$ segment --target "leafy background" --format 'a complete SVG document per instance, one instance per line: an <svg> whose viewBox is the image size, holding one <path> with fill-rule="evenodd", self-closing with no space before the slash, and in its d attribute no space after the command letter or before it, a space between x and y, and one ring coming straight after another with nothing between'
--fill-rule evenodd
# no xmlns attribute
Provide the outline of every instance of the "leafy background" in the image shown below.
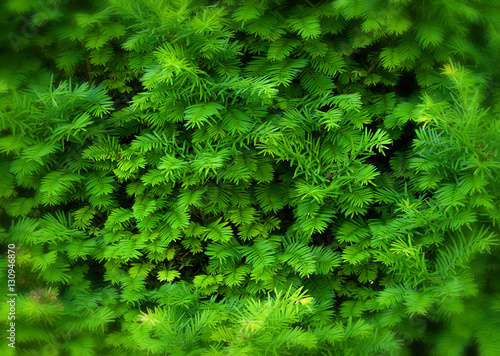
<svg viewBox="0 0 500 356"><path fill-rule="evenodd" d="M15 352L2 340L6 354L33 355L422 355L500 355L499 204L499 107L500 3L496 1L233 1L113 0L89 2L10 0L0 4L0 126L0 194L2 243L16 243L17 343ZM2 321L7 325L7 303L2 303ZM0 275L7 276L7 260L3 260Z"/></svg>

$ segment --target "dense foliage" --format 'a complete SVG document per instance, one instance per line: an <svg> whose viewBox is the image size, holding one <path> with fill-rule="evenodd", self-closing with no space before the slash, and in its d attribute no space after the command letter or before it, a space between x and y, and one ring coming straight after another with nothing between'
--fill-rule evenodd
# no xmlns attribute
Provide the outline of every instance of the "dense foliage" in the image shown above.
<svg viewBox="0 0 500 356"><path fill-rule="evenodd" d="M16 244L17 340L15 351L1 338L2 355L441 355L500 355L500 251L498 238L500 218L500 65L500 0L339 0L297 1L275 0L112 0L83 2L62 0L7 0L0 5L0 238L3 245ZM7 261L2 251L0 290L6 295ZM8 303L1 304L2 331L6 328Z"/></svg>

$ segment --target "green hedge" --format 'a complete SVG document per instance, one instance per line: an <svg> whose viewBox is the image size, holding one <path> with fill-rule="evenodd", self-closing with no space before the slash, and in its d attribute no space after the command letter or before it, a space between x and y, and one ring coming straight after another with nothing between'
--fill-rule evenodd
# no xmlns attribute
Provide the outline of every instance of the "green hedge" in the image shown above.
<svg viewBox="0 0 500 356"><path fill-rule="evenodd" d="M468 355L500 355L500 230L500 1L339 0L335 1L237 0L113 0L80 2L64 0L6 0L0 7L0 240L4 246L0 268L2 295L7 295L8 245L15 244L16 304L16 349L10 347L6 332L0 343L5 355ZM9 303L1 304L2 331L10 328Z"/></svg>

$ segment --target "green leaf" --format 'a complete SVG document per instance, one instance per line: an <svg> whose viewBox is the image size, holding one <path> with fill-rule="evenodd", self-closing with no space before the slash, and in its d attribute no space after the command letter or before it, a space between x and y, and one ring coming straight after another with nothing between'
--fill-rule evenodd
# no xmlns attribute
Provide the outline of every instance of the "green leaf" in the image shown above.
<svg viewBox="0 0 500 356"><path fill-rule="evenodd" d="M417 29L417 35L416 37L420 44L426 47L430 45L436 46L443 42L445 33L444 29L441 25L436 22L431 23L427 22L428 23L422 23Z"/></svg>
<svg viewBox="0 0 500 356"><path fill-rule="evenodd" d="M211 223L206 227L205 232L205 238L210 239L215 242L227 242L232 238L234 233L231 227L228 222L221 223L221 217L219 219Z"/></svg>
<svg viewBox="0 0 500 356"><path fill-rule="evenodd" d="M301 277L308 276L316 271L316 257L309 247L298 242L295 242L287 246L283 254L279 258L279 260L285 262L291 266Z"/></svg>
<svg viewBox="0 0 500 356"><path fill-rule="evenodd" d="M270 43L269 48L267 52L267 59L270 61L282 61L288 57L289 57L293 50L300 45L300 41L294 39L286 38L281 38L280 40L274 41Z"/></svg>
<svg viewBox="0 0 500 356"><path fill-rule="evenodd" d="M90 63L94 65L103 65L110 61L113 56L113 49L110 47L102 47L98 49L93 49L90 53Z"/></svg>
<svg viewBox="0 0 500 356"><path fill-rule="evenodd" d="M284 86L288 86L292 81L308 63L308 59L286 59L286 60L274 63L270 65L268 71L272 79L278 83Z"/></svg>
<svg viewBox="0 0 500 356"><path fill-rule="evenodd" d="M251 264L255 268L261 270L268 266L273 264L276 260L276 252L274 247L272 243L265 239L261 239L253 244L252 246L242 246L241 250L246 259L247 262Z"/></svg>
<svg viewBox="0 0 500 356"><path fill-rule="evenodd" d="M186 121L185 126L189 128L195 127L200 128L204 124L209 122L209 118L213 116L219 116L219 111L225 108L221 104L213 102L209 102L207 103L195 104L188 107L185 111L185 119Z"/></svg>
<svg viewBox="0 0 500 356"><path fill-rule="evenodd" d="M179 271L175 270L159 270L158 273L157 277L159 281L163 282L164 281L171 282L177 278L179 278L181 275Z"/></svg>
<svg viewBox="0 0 500 356"><path fill-rule="evenodd" d="M11 165L9 161L2 160L0 163L0 197L8 197L14 194L15 188L14 179L14 175L11 173L9 171Z"/></svg>
<svg viewBox="0 0 500 356"><path fill-rule="evenodd" d="M321 30L320 23L318 17L314 16L307 16L303 18L293 19L289 19L289 23L293 31L297 31L304 39L312 39L317 37L321 34Z"/></svg>
<svg viewBox="0 0 500 356"><path fill-rule="evenodd" d="M381 61L382 64L384 68L391 69L399 68L401 64L401 60L399 55L399 51L396 49L387 47L382 50L380 55Z"/></svg>

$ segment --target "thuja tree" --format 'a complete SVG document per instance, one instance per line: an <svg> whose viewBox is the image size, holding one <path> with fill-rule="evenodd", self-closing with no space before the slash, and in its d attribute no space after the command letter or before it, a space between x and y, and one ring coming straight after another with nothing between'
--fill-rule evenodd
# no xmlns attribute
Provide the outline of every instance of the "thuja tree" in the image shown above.
<svg viewBox="0 0 500 356"><path fill-rule="evenodd" d="M1 342L6 355L462 355L469 353L500 355L499 199L500 143L498 68L500 49L500 3L496 1L231 1L117 0L88 2L11 0L1 4L0 137L1 243L16 245L16 349L5 336ZM7 330L9 304L3 302L1 318ZM0 269L4 281L9 267L4 257ZM7 295L7 282L0 282L3 295Z"/></svg>

